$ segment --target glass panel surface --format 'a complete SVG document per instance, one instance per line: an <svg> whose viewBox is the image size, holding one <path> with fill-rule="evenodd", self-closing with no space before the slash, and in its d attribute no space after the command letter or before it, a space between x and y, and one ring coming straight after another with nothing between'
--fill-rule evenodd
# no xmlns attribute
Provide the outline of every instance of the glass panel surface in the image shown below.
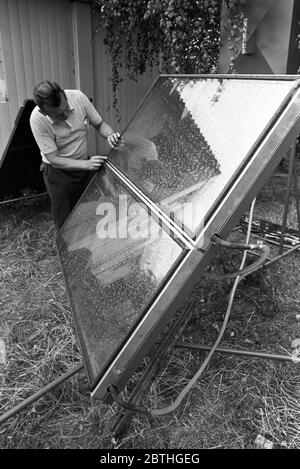
<svg viewBox="0 0 300 469"><path fill-rule="evenodd" d="M182 249L177 242L172 239L167 232L161 230L157 222L149 216L145 206L134 199L126 190L119 180L107 170L100 169L58 235L57 245L79 337L92 385L106 366L108 361L124 342L130 331L137 323L170 271L182 257Z"/></svg>
<svg viewBox="0 0 300 469"><path fill-rule="evenodd" d="M245 79L186 77L182 78L160 77L140 108L125 130L123 140L118 149L112 150L109 155L110 160L120 169L153 201L160 204L163 210L169 215L173 212L175 219L191 236L201 228L208 213L220 198L230 180L245 160L285 98L296 83L292 80Z"/></svg>

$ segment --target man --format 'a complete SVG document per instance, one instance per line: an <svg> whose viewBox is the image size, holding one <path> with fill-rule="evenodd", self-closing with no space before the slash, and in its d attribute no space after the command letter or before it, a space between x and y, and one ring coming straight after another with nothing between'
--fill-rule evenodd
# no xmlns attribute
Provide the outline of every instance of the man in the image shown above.
<svg viewBox="0 0 300 469"><path fill-rule="evenodd" d="M45 184L51 200L52 210L55 226L59 230L72 210L94 174L106 160L106 156L88 156L87 139L90 122L102 137L106 138L111 148L115 148L121 136L116 132L105 122L85 95L79 90L64 90L56 83L52 81L43 81L35 86L33 96L36 106L32 112L30 119L31 128L42 155L42 167Z"/></svg>

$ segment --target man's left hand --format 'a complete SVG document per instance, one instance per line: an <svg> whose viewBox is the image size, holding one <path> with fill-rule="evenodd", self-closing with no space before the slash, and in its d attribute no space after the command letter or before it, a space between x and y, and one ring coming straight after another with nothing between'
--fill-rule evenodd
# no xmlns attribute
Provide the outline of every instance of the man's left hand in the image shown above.
<svg viewBox="0 0 300 469"><path fill-rule="evenodd" d="M119 143L121 138L119 133L117 132L112 132L107 138L107 140L111 148L115 148L118 144Z"/></svg>

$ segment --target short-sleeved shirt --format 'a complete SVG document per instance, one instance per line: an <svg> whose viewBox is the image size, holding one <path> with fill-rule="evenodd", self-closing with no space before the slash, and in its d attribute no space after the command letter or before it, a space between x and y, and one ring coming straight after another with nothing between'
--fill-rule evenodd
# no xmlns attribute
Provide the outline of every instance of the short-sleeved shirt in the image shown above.
<svg viewBox="0 0 300 469"><path fill-rule="evenodd" d="M102 122L102 118L96 110L86 95L79 90L64 90L71 110L71 113L66 121L54 121L48 116L42 114L38 106L33 109L30 119L30 125L44 162L49 163L45 155L57 151L58 156L73 158L79 160L84 160L88 158L87 137L90 123L94 126L98 125Z"/></svg>

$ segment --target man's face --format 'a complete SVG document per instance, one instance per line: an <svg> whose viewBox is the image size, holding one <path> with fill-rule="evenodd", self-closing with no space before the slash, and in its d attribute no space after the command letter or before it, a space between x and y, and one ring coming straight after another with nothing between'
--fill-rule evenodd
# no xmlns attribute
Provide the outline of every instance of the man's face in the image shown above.
<svg viewBox="0 0 300 469"><path fill-rule="evenodd" d="M54 107L46 105L43 108L43 112L44 114L49 116L52 120L57 121L63 121L67 120L69 116L71 111L67 100L63 94L61 94L61 101L59 106L58 107Z"/></svg>

